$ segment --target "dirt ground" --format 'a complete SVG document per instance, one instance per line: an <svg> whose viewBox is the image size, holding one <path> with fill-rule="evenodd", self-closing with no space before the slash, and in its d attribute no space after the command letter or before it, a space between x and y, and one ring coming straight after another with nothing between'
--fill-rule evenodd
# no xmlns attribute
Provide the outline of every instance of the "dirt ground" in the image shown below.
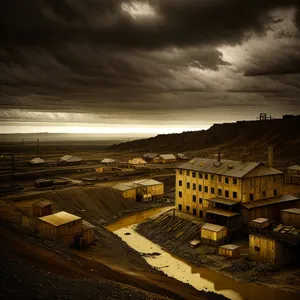
<svg viewBox="0 0 300 300"><path fill-rule="evenodd" d="M241 247L241 257L230 259L217 255L213 247L203 245L196 249L189 247L188 242L194 239L200 239L200 228L202 224L198 218L196 222L190 218L183 218L176 213L174 220L171 212L165 215L153 220L149 220L138 225L137 231L147 238L166 249L171 253L182 258L199 267L208 267L243 282L250 282L262 285L273 287L298 293L300 298L300 271L299 266L288 268L284 268L279 271L275 271L270 265L251 261L247 258L248 248L248 236L241 236L239 240L233 242Z"/></svg>

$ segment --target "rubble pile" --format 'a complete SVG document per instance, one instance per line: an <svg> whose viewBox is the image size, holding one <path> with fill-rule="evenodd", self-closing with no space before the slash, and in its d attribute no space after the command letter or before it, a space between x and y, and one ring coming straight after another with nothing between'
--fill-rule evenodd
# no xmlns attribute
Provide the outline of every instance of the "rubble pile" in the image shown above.
<svg viewBox="0 0 300 300"><path fill-rule="evenodd" d="M284 234L295 236L300 236L300 229L296 229L295 227L291 226L286 226L282 224L279 225L275 228L273 230L274 232Z"/></svg>

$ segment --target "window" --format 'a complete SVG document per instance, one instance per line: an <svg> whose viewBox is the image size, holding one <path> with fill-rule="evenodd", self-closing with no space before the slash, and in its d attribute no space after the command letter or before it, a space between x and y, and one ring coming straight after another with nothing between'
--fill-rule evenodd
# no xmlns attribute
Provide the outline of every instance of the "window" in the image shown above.
<svg viewBox="0 0 300 300"><path fill-rule="evenodd" d="M186 206L186 211L190 212L188 211L190 211L190 206Z"/></svg>
<svg viewBox="0 0 300 300"><path fill-rule="evenodd" d="M266 191L262 191L262 197L265 198L266 198Z"/></svg>
<svg viewBox="0 0 300 300"><path fill-rule="evenodd" d="M206 172L204 176L207 181L208 178L208 174Z"/></svg>
<svg viewBox="0 0 300 300"><path fill-rule="evenodd" d="M197 209L193 208L193 215L196 216L196 210Z"/></svg>
<svg viewBox="0 0 300 300"><path fill-rule="evenodd" d="M199 217L202 218L203 218L203 211L201 210L199 210Z"/></svg>
<svg viewBox="0 0 300 300"><path fill-rule="evenodd" d="M233 184L237 185L235 184L237 184L237 179L235 178L233 178Z"/></svg>
<svg viewBox="0 0 300 300"><path fill-rule="evenodd" d="M183 172L181 168L179 171L180 176L181 175L182 175Z"/></svg>
<svg viewBox="0 0 300 300"><path fill-rule="evenodd" d="M218 181L221 182L222 182L222 176L220 174L218 177Z"/></svg>
<svg viewBox="0 0 300 300"><path fill-rule="evenodd" d="M182 204L179 204L178 206L178 210L182 211Z"/></svg>
<svg viewBox="0 0 300 300"><path fill-rule="evenodd" d="M276 189L273 190L273 195L276 196L278 195L278 190Z"/></svg>
<svg viewBox="0 0 300 300"><path fill-rule="evenodd" d="M202 200L204 199L200 198L199 199L199 204L202 204Z"/></svg>
<svg viewBox="0 0 300 300"><path fill-rule="evenodd" d="M233 192L233 198L236 199L237 199L237 192Z"/></svg>
<svg viewBox="0 0 300 300"><path fill-rule="evenodd" d="M196 195L193 195L192 198L193 202L196 202Z"/></svg>
<svg viewBox="0 0 300 300"><path fill-rule="evenodd" d="M250 201L253 201L254 199L254 194L252 192L250 195Z"/></svg>
<svg viewBox="0 0 300 300"><path fill-rule="evenodd" d="M182 198L182 192L180 190L178 194L179 198Z"/></svg>
<svg viewBox="0 0 300 300"><path fill-rule="evenodd" d="M193 190L196 190L196 185L197 184L193 183Z"/></svg>
<svg viewBox="0 0 300 300"><path fill-rule="evenodd" d="M225 197L229 198L229 191L227 190L225 190Z"/></svg>
<svg viewBox="0 0 300 300"><path fill-rule="evenodd" d="M202 179L203 177L202 172L199 172L199 178Z"/></svg>
<svg viewBox="0 0 300 300"><path fill-rule="evenodd" d="M198 188L199 191L202 191L202 185L199 185Z"/></svg>
<svg viewBox="0 0 300 300"><path fill-rule="evenodd" d="M211 175L211 179L213 182L214 178L214 175L212 173Z"/></svg>
<svg viewBox="0 0 300 300"><path fill-rule="evenodd" d="M189 176L190 175L190 171L188 169L186 175Z"/></svg>
<svg viewBox="0 0 300 300"><path fill-rule="evenodd" d="M260 251L260 247L256 246L254 247L256 251Z"/></svg>
<svg viewBox="0 0 300 300"><path fill-rule="evenodd" d="M196 178L196 172L192 172L192 177Z"/></svg>
<svg viewBox="0 0 300 300"><path fill-rule="evenodd" d="M182 186L182 180L179 180L179 186Z"/></svg>
<svg viewBox="0 0 300 300"><path fill-rule="evenodd" d="M188 181L187 183L187 187L189 190L190 186L190 183Z"/></svg>
<svg viewBox="0 0 300 300"><path fill-rule="evenodd" d="M218 189L218 196L222 196L222 189Z"/></svg>
<svg viewBox="0 0 300 300"><path fill-rule="evenodd" d="M205 193L208 193L208 186L205 186L204 189Z"/></svg>
<svg viewBox="0 0 300 300"><path fill-rule="evenodd" d="M215 192L214 188L212 186L211 188L211 194L214 194Z"/></svg>
<svg viewBox="0 0 300 300"><path fill-rule="evenodd" d="M229 178L227 177L225 177L225 184L229 184Z"/></svg>

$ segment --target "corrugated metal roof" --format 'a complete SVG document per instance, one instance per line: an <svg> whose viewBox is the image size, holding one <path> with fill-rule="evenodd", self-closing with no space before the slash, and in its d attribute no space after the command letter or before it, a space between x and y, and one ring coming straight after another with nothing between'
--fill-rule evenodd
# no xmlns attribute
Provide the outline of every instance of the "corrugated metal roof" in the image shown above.
<svg viewBox="0 0 300 300"><path fill-rule="evenodd" d="M101 159L101 163L113 163L117 161L115 159L105 158L102 160Z"/></svg>
<svg viewBox="0 0 300 300"><path fill-rule="evenodd" d="M214 224L209 223L205 223L201 228L201 229L210 230L208 231L218 232L224 229L225 228L227 227L223 226L222 226Z"/></svg>
<svg viewBox="0 0 300 300"><path fill-rule="evenodd" d="M46 200L40 200L38 201L34 203L33 202L33 206L41 208L51 205L52 203Z"/></svg>
<svg viewBox="0 0 300 300"><path fill-rule="evenodd" d="M279 203L293 201L299 200L299 198L297 198L291 195L282 195L284 196L275 197L267 199L261 200L253 201L246 203L242 203L242 206L248 209L250 209L265 206L274 204Z"/></svg>
<svg viewBox="0 0 300 300"><path fill-rule="evenodd" d="M240 203L229 199L222 198L216 197L214 198L204 199L207 201L209 201L223 204L227 205L231 205L230 206L235 204Z"/></svg>
<svg viewBox="0 0 300 300"><path fill-rule="evenodd" d="M240 248L240 246L231 244L226 244L228 245L224 245L220 246L220 248L228 250L234 250Z"/></svg>
<svg viewBox="0 0 300 300"><path fill-rule="evenodd" d="M37 157L32 159L28 162L31 164L42 164L46 162L41 158Z"/></svg>
<svg viewBox="0 0 300 300"><path fill-rule="evenodd" d="M153 179L140 179L142 180L138 180L131 182L134 184L136 184L146 186L158 185L163 184L163 183Z"/></svg>
<svg viewBox="0 0 300 300"><path fill-rule="evenodd" d="M258 218L251 221L252 222L261 224L266 222L269 220L265 218Z"/></svg>
<svg viewBox="0 0 300 300"><path fill-rule="evenodd" d="M147 162L141 158L134 158L130 160L129 159L129 164L134 164L132 165L139 164L147 164Z"/></svg>
<svg viewBox="0 0 300 300"><path fill-rule="evenodd" d="M76 156L70 155L66 155L62 157L61 156L60 161L71 162L78 162L82 160L82 159Z"/></svg>
<svg viewBox="0 0 300 300"><path fill-rule="evenodd" d="M300 208L292 208L283 210L281 211L286 212L296 214L300 214Z"/></svg>
<svg viewBox="0 0 300 300"><path fill-rule="evenodd" d="M220 215L227 217L232 217L240 214L238 213L237 213L221 209L215 208L211 208L213 209L209 209L205 212L210 213Z"/></svg>
<svg viewBox="0 0 300 300"><path fill-rule="evenodd" d="M83 230L87 230L95 228L95 226L94 226L85 220L82 220L82 224Z"/></svg>
<svg viewBox="0 0 300 300"><path fill-rule="evenodd" d="M240 161L227 160L223 160L219 162L215 159L198 158L194 158L188 162L186 162L176 167L179 169L197 171L214 174L227 176L232 177L241 178L259 166L263 166L264 172L261 172L261 175L274 175L274 170L264 165L260 162L248 162L244 163ZM283 172L275 170L280 174Z"/></svg>
<svg viewBox="0 0 300 300"><path fill-rule="evenodd" d="M158 156L160 156L160 157L166 160L174 160L175 159L176 161L176 156L172 154L162 154Z"/></svg>
<svg viewBox="0 0 300 300"><path fill-rule="evenodd" d="M129 190L134 189L137 187L134 184L130 183L121 183L114 185L113 188L120 191L125 191Z"/></svg>
<svg viewBox="0 0 300 300"><path fill-rule="evenodd" d="M158 156L160 154L156 153L147 153L143 155L144 158L148 158L152 159Z"/></svg>
<svg viewBox="0 0 300 300"><path fill-rule="evenodd" d="M42 217L41 217L38 219L57 227L80 219L82 218L63 211L57 213Z"/></svg>
<svg viewBox="0 0 300 300"><path fill-rule="evenodd" d="M243 177L245 177L246 178L263 176L268 175L279 175L284 173L280 171L273 168L270 168L266 166L258 166L258 167L251 171Z"/></svg>

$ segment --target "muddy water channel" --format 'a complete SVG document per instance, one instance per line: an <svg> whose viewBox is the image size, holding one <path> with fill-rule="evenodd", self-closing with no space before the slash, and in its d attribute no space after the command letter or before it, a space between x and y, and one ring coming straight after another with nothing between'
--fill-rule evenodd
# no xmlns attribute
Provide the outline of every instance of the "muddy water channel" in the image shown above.
<svg viewBox="0 0 300 300"><path fill-rule="evenodd" d="M106 227L120 237L132 248L141 253L151 253L156 252L161 254L158 256L151 256L145 257L146 261L152 266L159 269L167 275L185 283L187 283L199 290L211 291L216 293L221 294L230 299L237 300L241 299L270 300L281 300L285 299L294 300L299 299L299 295L292 293L286 292L271 288L252 284L239 282L231 278L207 268L200 268L189 263L164 251L161 247L142 236L135 231L137 224L147 219L163 213L172 207L165 207L137 213L133 215L119 220Z"/></svg>

